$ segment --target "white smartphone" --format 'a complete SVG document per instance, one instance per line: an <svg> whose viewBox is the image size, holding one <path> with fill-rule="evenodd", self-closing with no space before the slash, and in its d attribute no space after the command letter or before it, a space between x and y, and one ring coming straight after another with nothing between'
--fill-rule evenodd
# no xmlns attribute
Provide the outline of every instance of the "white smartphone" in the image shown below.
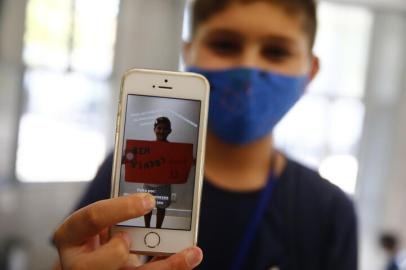
<svg viewBox="0 0 406 270"><path fill-rule="evenodd" d="M209 83L203 76L193 73L130 69L123 77L121 85L120 99L117 118L111 196L116 197L138 192L148 192L154 195L156 199L156 207L147 215L119 223L112 228L112 232L121 231L127 231L132 237L131 252L152 255L164 255L176 253L187 247L196 245L197 241L199 214L203 176L204 158L207 123L209 91Z"/></svg>

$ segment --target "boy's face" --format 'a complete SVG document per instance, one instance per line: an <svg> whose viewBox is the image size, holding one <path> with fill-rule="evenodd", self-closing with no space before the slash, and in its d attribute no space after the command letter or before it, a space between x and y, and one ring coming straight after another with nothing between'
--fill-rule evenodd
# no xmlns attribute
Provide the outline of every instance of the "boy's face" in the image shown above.
<svg viewBox="0 0 406 270"><path fill-rule="evenodd" d="M171 133L171 130L166 124L162 123L158 123L154 129L154 131L156 136L156 140L159 141L167 141L167 138L170 133Z"/></svg>
<svg viewBox="0 0 406 270"><path fill-rule="evenodd" d="M248 67L257 68L289 75L300 75L309 74L312 79L318 71L318 59L311 54L309 37L303 28L303 16L288 14L281 6L263 2L257 2L249 4L233 4L221 12L216 14L205 22L198 26L193 40L185 46L185 59L187 65L208 69L222 69L236 67Z"/></svg>

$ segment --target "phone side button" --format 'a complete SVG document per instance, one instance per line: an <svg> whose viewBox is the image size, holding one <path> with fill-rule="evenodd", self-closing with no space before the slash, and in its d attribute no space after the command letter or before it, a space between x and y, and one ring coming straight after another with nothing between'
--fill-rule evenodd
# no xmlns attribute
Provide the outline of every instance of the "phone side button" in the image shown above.
<svg viewBox="0 0 406 270"><path fill-rule="evenodd" d="M150 232L145 235L144 240L145 245L150 248L154 248L158 246L160 243L160 237L157 233L153 232Z"/></svg>

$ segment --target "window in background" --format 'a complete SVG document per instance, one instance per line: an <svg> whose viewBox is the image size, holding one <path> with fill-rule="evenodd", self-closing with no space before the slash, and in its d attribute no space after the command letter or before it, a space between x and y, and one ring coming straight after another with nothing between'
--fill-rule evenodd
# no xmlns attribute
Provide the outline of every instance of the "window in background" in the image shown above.
<svg viewBox="0 0 406 270"><path fill-rule="evenodd" d="M23 56L26 67L24 79L26 102L20 122L17 156L16 173L19 180L26 182L65 181L91 180L106 153L106 108L109 96L109 78L112 67L119 0L106 0L102 1L90 0L28 0L27 15Z"/></svg>
<svg viewBox="0 0 406 270"><path fill-rule="evenodd" d="M364 105L362 101L364 94L368 59L369 45L373 16L366 8L328 3L319 3L319 26L315 49L315 54L320 57L321 67L320 72L302 99L277 127L275 131L275 137L276 145L291 157L309 166L319 170L321 175L340 187L349 194L353 194L355 190L358 168L357 153L362 130L364 111Z"/></svg>

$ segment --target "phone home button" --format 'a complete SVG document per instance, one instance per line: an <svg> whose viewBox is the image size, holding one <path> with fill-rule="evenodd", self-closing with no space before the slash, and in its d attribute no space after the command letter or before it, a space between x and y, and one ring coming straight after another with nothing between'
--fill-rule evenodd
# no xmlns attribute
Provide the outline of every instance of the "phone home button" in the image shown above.
<svg viewBox="0 0 406 270"><path fill-rule="evenodd" d="M150 232L145 235L144 240L145 245L150 248L154 248L160 244L160 237L157 233L153 232Z"/></svg>

